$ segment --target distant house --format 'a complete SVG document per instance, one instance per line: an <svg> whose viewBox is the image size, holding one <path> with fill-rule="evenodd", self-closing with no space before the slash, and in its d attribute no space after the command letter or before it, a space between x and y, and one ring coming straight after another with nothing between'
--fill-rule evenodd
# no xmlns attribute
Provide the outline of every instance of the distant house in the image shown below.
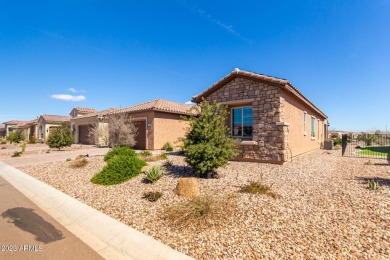
<svg viewBox="0 0 390 260"><path fill-rule="evenodd" d="M77 114L73 113L75 109L72 110L70 114L73 115L71 119L71 125L74 137L74 143L104 146L108 144L104 137L108 135L108 124L105 118L109 113L112 113L118 109L114 108L111 108L105 110L90 112L92 113L82 115L78 113ZM94 141L91 132L96 127L101 129L100 134Z"/></svg>
<svg viewBox="0 0 390 260"><path fill-rule="evenodd" d="M48 137L53 130L57 127L64 125L70 125L70 121L71 117L70 116L50 115L45 114L40 116L39 116L37 124L38 132L38 140L41 142L46 142Z"/></svg>
<svg viewBox="0 0 390 260"><path fill-rule="evenodd" d="M34 119L36 120L31 120L25 123L18 126L19 128L23 133L24 138L27 142L28 141L34 138L37 139L38 133L38 119Z"/></svg>
<svg viewBox="0 0 390 260"><path fill-rule="evenodd" d="M5 125L4 124L0 124L0 138L2 138L6 137L6 132Z"/></svg>
<svg viewBox="0 0 390 260"><path fill-rule="evenodd" d="M235 70L198 95L193 97L193 102L198 103L204 99L208 101L215 101L226 105L230 115L226 122L232 137L237 139L241 154L235 159L245 161L269 162L281 164L296 156L320 148L328 134L328 117L287 80L255 73L235 69Z"/></svg>
<svg viewBox="0 0 390 260"><path fill-rule="evenodd" d="M139 149L146 149L150 150L161 149L167 141L171 142L173 145L177 144L179 138L184 137L186 132L185 128L189 125L187 122L182 120L181 116L190 114L191 106L175 102L159 99L120 109L109 109L71 119L74 135L75 143L79 143L92 144L89 137L92 126L97 124L103 126L107 121L107 117L111 114L124 114L135 123L139 133L136 137L136 145L132 148ZM100 144L102 139L100 138L93 144Z"/></svg>
<svg viewBox="0 0 390 260"><path fill-rule="evenodd" d="M70 113L70 116L73 118L84 116L90 114L95 113L98 111L95 109L91 108L87 108L75 107L75 109L74 107Z"/></svg>
<svg viewBox="0 0 390 260"><path fill-rule="evenodd" d="M20 126L26 124L30 122L31 121L21 120L12 120L2 123L4 124L5 132L5 136L8 136L10 132L12 132L16 130L20 130Z"/></svg>

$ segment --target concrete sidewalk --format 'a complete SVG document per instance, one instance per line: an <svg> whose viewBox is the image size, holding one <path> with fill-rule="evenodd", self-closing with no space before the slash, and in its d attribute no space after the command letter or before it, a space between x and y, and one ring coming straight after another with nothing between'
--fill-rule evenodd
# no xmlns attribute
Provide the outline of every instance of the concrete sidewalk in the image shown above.
<svg viewBox="0 0 390 260"><path fill-rule="evenodd" d="M193 259L183 254L178 252L156 240L94 209L38 180L0 161L0 176L11 184L44 211L50 215L64 227L80 239L105 259ZM68 249L77 255L77 252L71 247ZM4 199L8 199L7 195Z"/></svg>

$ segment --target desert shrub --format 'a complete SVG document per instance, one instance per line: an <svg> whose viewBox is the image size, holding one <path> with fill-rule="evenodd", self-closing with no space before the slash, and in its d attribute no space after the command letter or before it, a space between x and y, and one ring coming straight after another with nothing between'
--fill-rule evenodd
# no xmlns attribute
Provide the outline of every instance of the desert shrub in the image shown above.
<svg viewBox="0 0 390 260"><path fill-rule="evenodd" d="M1 147L1 149L8 149L5 147Z"/></svg>
<svg viewBox="0 0 390 260"><path fill-rule="evenodd" d="M26 148L26 143L22 143L21 146L21 152L24 153Z"/></svg>
<svg viewBox="0 0 390 260"><path fill-rule="evenodd" d="M168 168L173 166L173 164L172 160L166 160L163 164L164 167Z"/></svg>
<svg viewBox="0 0 390 260"><path fill-rule="evenodd" d="M276 198L278 197L277 194L272 191L272 187L268 185L264 184L260 182L253 182L253 181L248 184L241 187L239 191L243 193L260 194L266 195L272 197L272 198Z"/></svg>
<svg viewBox="0 0 390 260"><path fill-rule="evenodd" d="M15 151L13 155L10 157L20 157L22 154L22 152Z"/></svg>
<svg viewBox="0 0 390 260"><path fill-rule="evenodd" d="M340 137L335 138L333 141L335 146L336 145L341 145L342 143L342 138Z"/></svg>
<svg viewBox="0 0 390 260"><path fill-rule="evenodd" d="M146 176L145 179L150 182L153 183L157 181L158 179L162 177L163 173L160 168L159 166L155 165L153 166L145 172Z"/></svg>
<svg viewBox="0 0 390 260"><path fill-rule="evenodd" d="M119 155L112 158L107 161L107 165L98 173L91 179L92 183L103 185L110 185L123 183L133 177L138 175L141 171L142 167L146 165L145 161L142 160L137 157L133 156L127 156Z"/></svg>
<svg viewBox="0 0 390 260"><path fill-rule="evenodd" d="M173 147L171 143L168 141L164 144L163 149L163 150L167 150L165 151L169 152L173 151Z"/></svg>
<svg viewBox="0 0 390 260"><path fill-rule="evenodd" d="M7 135L7 140L11 143L20 143L23 139L24 141L24 137L23 134L21 130L17 130L10 132L8 136Z"/></svg>
<svg viewBox="0 0 390 260"><path fill-rule="evenodd" d="M76 159L71 162L70 165L73 168L81 168L86 166L89 162L86 158L79 158L81 159Z"/></svg>
<svg viewBox="0 0 390 260"><path fill-rule="evenodd" d="M127 146L131 147L136 145L136 137L138 133L138 129L132 120L130 116L130 119L126 113L122 113L120 114L114 114L110 115L106 118L108 125L108 135L106 139L111 147L122 146Z"/></svg>
<svg viewBox="0 0 390 260"><path fill-rule="evenodd" d="M205 196L203 197L196 197L186 201L183 201L177 204L167 207L164 212L165 218L168 222L168 224L177 227L181 228L191 226L198 228L203 228L219 224L226 219L229 215L229 209L234 208L232 197L227 198L223 199L217 199L210 196Z"/></svg>
<svg viewBox="0 0 390 260"><path fill-rule="evenodd" d="M226 126L225 121L228 115L226 108L215 102L211 104L204 100L200 103L200 109L201 113L197 117L193 115L187 118L190 125L190 129L184 140L185 154L187 157L186 161L191 167L195 169L198 175L202 177L207 177L212 172L221 166L223 166L237 154L237 149L232 138L229 136L229 128Z"/></svg>
<svg viewBox="0 0 390 260"><path fill-rule="evenodd" d="M145 150L146 151L142 151L138 153L141 157L151 157L152 155L153 154L149 151Z"/></svg>
<svg viewBox="0 0 390 260"><path fill-rule="evenodd" d="M367 188L371 190L379 190L379 182L377 180L373 179L372 180L368 180Z"/></svg>
<svg viewBox="0 0 390 260"><path fill-rule="evenodd" d="M32 135L29 139L29 144L36 144L37 143L37 139L33 136Z"/></svg>
<svg viewBox="0 0 390 260"><path fill-rule="evenodd" d="M166 160L168 158L168 154L164 153L160 154L157 156L159 160Z"/></svg>
<svg viewBox="0 0 390 260"><path fill-rule="evenodd" d="M135 151L131 148L126 146L118 146L111 149L107 153L104 157L104 161L106 161L106 162L115 157L119 156L136 157L137 155Z"/></svg>
<svg viewBox="0 0 390 260"><path fill-rule="evenodd" d="M155 202L156 201L162 197L162 193L160 192L148 192L144 193L142 198L146 199L151 202Z"/></svg>
<svg viewBox="0 0 390 260"><path fill-rule="evenodd" d="M72 136L71 130L69 126L62 126L54 129L52 133L49 136L47 142L50 148L56 148L59 150L64 147L71 146L73 142L73 134Z"/></svg>
<svg viewBox="0 0 390 260"><path fill-rule="evenodd" d="M7 142L7 140L2 138L1 140L0 138L0 144L6 144Z"/></svg>

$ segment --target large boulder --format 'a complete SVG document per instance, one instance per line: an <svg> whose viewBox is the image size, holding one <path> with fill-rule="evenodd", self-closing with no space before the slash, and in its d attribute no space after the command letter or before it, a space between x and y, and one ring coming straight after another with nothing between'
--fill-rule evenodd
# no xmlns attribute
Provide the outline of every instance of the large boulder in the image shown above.
<svg viewBox="0 0 390 260"><path fill-rule="evenodd" d="M180 196L187 197L195 197L200 195L199 185L197 179L192 177L190 178L183 178L179 179L178 183L175 190L176 194Z"/></svg>

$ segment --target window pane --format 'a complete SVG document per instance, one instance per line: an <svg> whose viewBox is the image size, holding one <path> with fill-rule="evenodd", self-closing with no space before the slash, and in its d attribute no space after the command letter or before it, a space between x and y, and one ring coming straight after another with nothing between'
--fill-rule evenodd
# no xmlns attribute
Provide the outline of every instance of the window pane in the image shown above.
<svg viewBox="0 0 390 260"><path fill-rule="evenodd" d="M233 114L232 123L232 136L242 136L242 108L236 108L232 109L232 116Z"/></svg>
<svg viewBox="0 0 390 260"><path fill-rule="evenodd" d="M243 136L252 136L252 107L244 107L243 110Z"/></svg>

